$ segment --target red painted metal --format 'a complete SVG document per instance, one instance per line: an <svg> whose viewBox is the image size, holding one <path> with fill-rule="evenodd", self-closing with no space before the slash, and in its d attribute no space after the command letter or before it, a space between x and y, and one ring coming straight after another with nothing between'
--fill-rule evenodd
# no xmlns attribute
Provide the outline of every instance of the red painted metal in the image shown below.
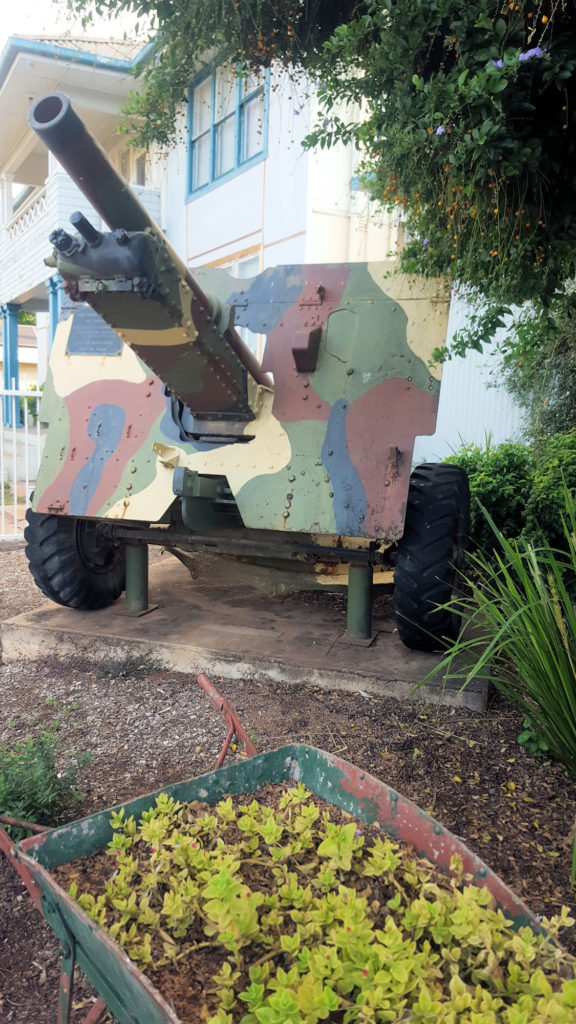
<svg viewBox="0 0 576 1024"><path fill-rule="evenodd" d="M106 1005L103 998L99 997L83 1020L82 1024L98 1024L103 1018L106 1012Z"/></svg>
<svg viewBox="0 0 576 1024"><path fill-rule="evenodd" d="M50 827L28 822L2 815L0 815L0 821L1 823L10 825L38 834L49 830Z"/></svg>
<svg viewBox="0 0 576 1024"><path fill-rule="evenodd" d="M218 692L204 673L197 676L197 681L217 708L223 715L228 727L228 732L221 750L216 762L215 769L221 768L231 742L235 735L244 743L247 755L251 757L257 755L257 750L251 739L227 701Z"/></svg>
<svg viewBox="0 0 576 1024"><path fill-rule="evenodd" d="M26 865L16 858L14 854L15 850L14 844L7 832L4 828L0 827L0 851L5 855L12 866L18 874L29 893L37 909L41 912L40 894L40 889ZM0 816L0 820L10 824L21 826L30 827L26 823ZM48 830L41 826L34 826L38 834Z"/></svg>
<svg viewBox="0 0 576 1024"><path fill-rule="evenodd" d="M70 1024L72 1003L74 960L61 970L58 1005L57 1008L57 1024Z"/></svg>

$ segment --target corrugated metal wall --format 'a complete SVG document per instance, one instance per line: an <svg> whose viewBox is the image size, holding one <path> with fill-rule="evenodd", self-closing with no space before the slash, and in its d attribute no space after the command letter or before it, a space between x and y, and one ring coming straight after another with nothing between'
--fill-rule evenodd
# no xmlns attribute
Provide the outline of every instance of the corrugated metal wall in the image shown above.
<svg viewBox="0 0 576 1024"><path fill-rule="evenodd" d="M430 437L417 437L414 453L414 463L441 461L446 458L463 443L475 443L484 446L488 436L493 444L519 437L522 429L522 413L500 383L499 359L493 352L487 351L481 354L471 350L464 358L456 357L446 363L443 371L439 410L436 433ZM470 312L466 304L460 299L452 299L448 333L449 338L464 325Z"/></svg>

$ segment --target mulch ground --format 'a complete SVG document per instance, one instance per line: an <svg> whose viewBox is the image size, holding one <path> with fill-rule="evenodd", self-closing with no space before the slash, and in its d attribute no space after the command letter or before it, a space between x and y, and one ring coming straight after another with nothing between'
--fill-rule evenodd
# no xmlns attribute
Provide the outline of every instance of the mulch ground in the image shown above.
<svg viewBox="0 0 576 1024"><path fill-rule="evenodd" d="M485 714L383 698L324 691L303 685L299 690L257 680L233 681L212 679L231 704L261 752L291 741L305 742L344 757L408 797L465 841L538 915L552 916L564 905L576 906L576 898L570 883L571 850L576 806L576 783L558 763L532 755L517 743L523 715L496 694ZM225 734L225 724L192 677L172 674L145 664L118 665L108 671L88 662L50 661L0 666L0 744L11 744L54 720L61 722L62 759L73 749L91 750L94 759L84 779L85 798L79 817L211 769ZM0 856L0 1019L11 1024L53 1024L57 1015L58 945L7 861ZM4 602L3 617L42 601L19 574L21 551L3 555L0 595ZM88 985L79 978L72 1023L79 1024L95 998ZM567 948L576 953L576 930L564 936Z"/></svg>

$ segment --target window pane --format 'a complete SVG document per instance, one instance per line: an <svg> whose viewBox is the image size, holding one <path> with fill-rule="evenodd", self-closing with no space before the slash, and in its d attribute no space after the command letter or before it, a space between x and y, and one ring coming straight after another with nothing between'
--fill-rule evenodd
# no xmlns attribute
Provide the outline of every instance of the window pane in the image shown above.
<svg viewBox="0 0 576 1024"><path fill-rule="evenodd" d="M252 72L247 76L242 79L242 97L245 97L263 85L264 81L264 73L257 74Z"/></svg>
<svg viewBox="0 0 576 1024"><path fill-rule="evenodd" d="M193 142L193 173L192 188L197 189L210 182L210 132Z"/></svg>
<svg viewBox="0 0 576 1024"><path fill-rule="evenodd" d="M211 108L212 78L209 77L194 89L193 110L193 136L195 138L201 135L209 129L211 122Z"/></svg>
<svg viewBox="0 0 576 1024"><path fill-rule="evenodd" d="M216 127L216 156L215 177L220 177L235 167L235 117L233 115Z"/></svg>
<svg viewBox="0 0 576 1024"><path fill-rule="evenodd" d="M237 77L229 66L217 69L216 73L215 94L215 102L214 121L217 122L222 120L234 112L236 104L237 86Z"/></svg>
<svg viewBox="0 0 576 1024"><path fill-rule="evenodd" d="M242 165L263 152L263 121L265 109L264 94L267 89L266 73L252 74L246 79L241 79L230 64L216 70L192 89L191 102L192 107L191 142L191 187L192 191L212 183L240 169Z"/></svg>
<svg viewBox="0 0 576 1024"><path fill-rule="evenodd" d="M146 154L142 153L137 157L135 165L135 184L141 186L146 186Z"/></svg>
<svg viewBox="0 0 576 1024"><path fill-rule="evenodd" d="M262 151L263 145L262 123L263 121L263 94L258 94L256 97L244 103L242 110L243 121L242 128L242 162L246 161L258 153Z"/></svg>

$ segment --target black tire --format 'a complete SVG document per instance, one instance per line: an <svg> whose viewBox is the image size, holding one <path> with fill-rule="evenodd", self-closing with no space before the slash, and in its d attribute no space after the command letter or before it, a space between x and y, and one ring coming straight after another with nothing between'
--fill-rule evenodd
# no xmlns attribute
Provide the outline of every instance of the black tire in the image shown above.
<svg viewBox="0 0 576 1024"><path fill-rule="evenodd" d="M24 533L26 544L25 550L31 573L37 586L50 600L70 608L89 610L101 609L114 603L125 588L125 567L124 550L99 536L97 522L73 517L38 514L28 509L26 514L27 524Z"/></svg>
<svg viewBox="0 0 576 1024"><path fill-rule="evenodd" d="M461 617L455 600L458 596L465 557L470 515L470 493L467 475L460 467L444 464L423 464L412 472L408 497L404 533L398 547L395 574L394 598L397 630L402 642L410 648L423 651L440 650L457 637L461 626ZM453 601L452 607L438 607Z"/></svg>

